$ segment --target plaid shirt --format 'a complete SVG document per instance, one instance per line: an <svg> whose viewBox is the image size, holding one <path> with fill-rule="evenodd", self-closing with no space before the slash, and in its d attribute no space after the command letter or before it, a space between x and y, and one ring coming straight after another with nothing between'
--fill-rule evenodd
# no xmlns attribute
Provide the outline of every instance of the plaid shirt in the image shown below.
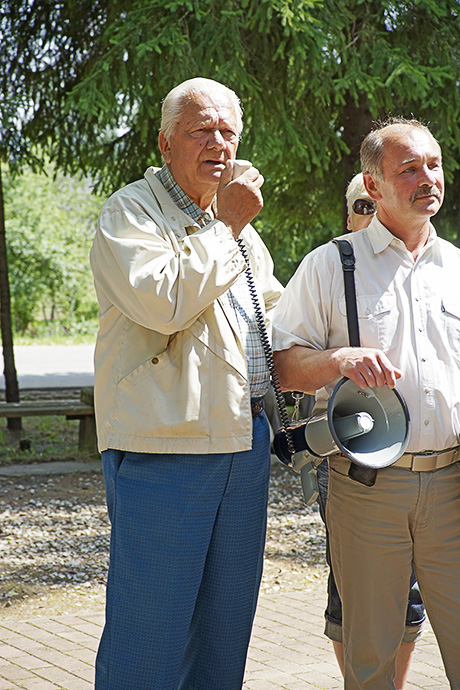
<svg viewBox="0 0 460 690"><path fill-rule="evenodd" d="M243 272L221 298L234 310L239 328L239 334L245 350L248 366L248 373L251 397L256 398L262 397L268 391L270 376L257 325L255 313L245 274ZM203 229L212 219L211 215L203 210L191 200L175 181L168 167L164 165L156 174L176 205L196 222ZM259 302L263 303L259 295Z"/></svg>

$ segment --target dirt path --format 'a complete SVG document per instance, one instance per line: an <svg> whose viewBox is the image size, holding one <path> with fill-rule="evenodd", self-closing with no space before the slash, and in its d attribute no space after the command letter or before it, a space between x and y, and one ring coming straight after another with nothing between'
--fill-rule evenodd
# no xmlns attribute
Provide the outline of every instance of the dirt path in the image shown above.
<svg viewBox="0 0 460 690"><path fill-rule="evenodd" d="M57 475L0 479L0 551L2 555L2 569L0 575L0 617L23 618L40 613L45 615L76 611L80 608L103 607L105 582L108 564L109 524L106 512L102 473L74 475ZM263 592L291 591L311 588L314 583L325 584L327 570L324 558L325 546L324 529L317 510L303 506L298 475L292 474L279 464L272 467L265 566L262 588Z"/></svg>

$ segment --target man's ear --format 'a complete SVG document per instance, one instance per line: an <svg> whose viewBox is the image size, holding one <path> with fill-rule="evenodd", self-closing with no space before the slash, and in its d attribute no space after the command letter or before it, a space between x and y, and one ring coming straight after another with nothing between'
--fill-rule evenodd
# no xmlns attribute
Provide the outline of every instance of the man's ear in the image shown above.
<svg viewBox="0 0 460 690"><path fill-rule="evenodd" d="M382 196L378 188L378 181L369 173L363 173L363 181L367 192L372 200L379 201L382 197Z"/></svg>
<svg viewBox="0 0 460 690"><path fill-rule="evenodd" d="M158 138L158 145L164 161L167 165L171 159L171 151L169 142L166 138L162 130L160 130Z"/></svg>

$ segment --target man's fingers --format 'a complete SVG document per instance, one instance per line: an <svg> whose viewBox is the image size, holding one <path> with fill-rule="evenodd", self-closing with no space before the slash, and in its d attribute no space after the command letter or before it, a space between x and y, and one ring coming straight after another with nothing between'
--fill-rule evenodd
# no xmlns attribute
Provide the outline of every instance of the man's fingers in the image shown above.
<svg viewBox="0 0 460 690"><path fill-rule="evenodd" d="M224 186L229 183L232 179L233 173L233 160L228 159L226 163L224 170L222 172L220 179L219 185L220 187Z"/></svg>
<svg viewBox="0 0 460 690"><path fill-rule="evenodd" d="M391 388L395 387L397 379L401 377L401 371L393 366L385 354L378 350L363 348L348 348L344 350L345 358L343 366L340 368L342 375L352 379L360 388L364 389L368 387L374 388L386 385Z"/></svg>

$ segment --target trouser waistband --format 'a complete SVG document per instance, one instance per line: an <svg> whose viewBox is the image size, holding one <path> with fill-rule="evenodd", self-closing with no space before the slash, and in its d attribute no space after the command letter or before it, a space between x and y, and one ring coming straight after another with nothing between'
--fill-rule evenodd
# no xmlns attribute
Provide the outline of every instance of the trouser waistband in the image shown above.
<svg viewBox="0 0 460 690"><path fill-rule="evenodd" d="M456 462L460 461L460 446L455 447L444 451L434 452L427 452L420 454L405 453L394 463L389 467L397 467L409 469L415 472L434 471L450 465ZM339 454L331 456L332 464L340 473L347 474L351 463L345 456Z"/></svg>
<svg viewBox="0 0 460 690"><path fill-rule="evenodd" d="M415 471L433 471L447 466L460 460L460 445L453 448L438 452L426 452L419 454L404 453L396 462L393 466L406 468Z"/></svg>

